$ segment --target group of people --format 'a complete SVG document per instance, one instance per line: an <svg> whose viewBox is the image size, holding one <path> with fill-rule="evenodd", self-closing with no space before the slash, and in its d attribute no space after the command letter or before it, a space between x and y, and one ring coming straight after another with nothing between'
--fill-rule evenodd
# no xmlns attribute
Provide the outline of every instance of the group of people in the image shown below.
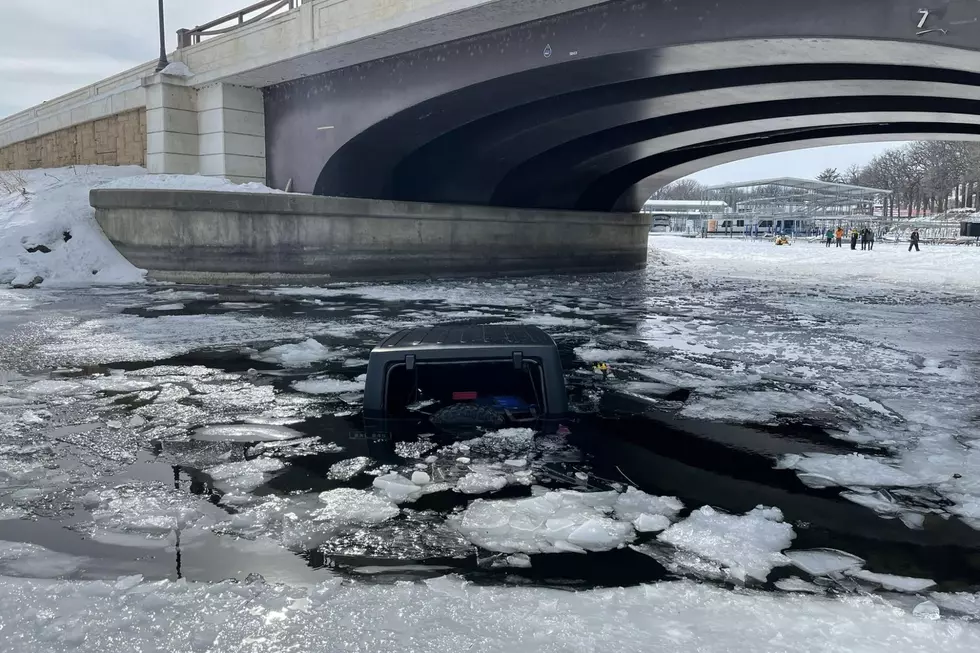
<svg viewBox="0 0 980 653"><path fill-rule="evenodd" d="M866 227L860 231L853 227L850 233L850 248L855 251L860 240L862 250L873 250L875 239L875 235L872 229ZM825 234L826 243L826 247L830 248L835 241L837 247L842 247L843 239L845 235L845 230L839 225L836 230L828 228ZM913 230L910 236L909 246L908 251L919 250L920 235L918 230Z"/></svg>
<svg viewBox="0 0 980 653"><path fill-rule="evenodd" d="M875 242L875 235L872 229L866 227L860 231L856 228L853 228L850 233L850 249L855 250L860 239L861 250L872 250ZM828 228L825 234L826 242L826 247L830 248L835 241L837 248L842 247L845 231L842 226L838 226L836 230Z"/></svg>

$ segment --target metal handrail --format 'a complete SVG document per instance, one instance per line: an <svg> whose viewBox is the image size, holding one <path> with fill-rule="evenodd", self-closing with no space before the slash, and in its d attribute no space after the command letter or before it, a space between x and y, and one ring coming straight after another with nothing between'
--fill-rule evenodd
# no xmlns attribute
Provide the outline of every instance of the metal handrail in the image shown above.
<svg viewBox="0 0 980 653"><path fill-rule="evenodd" d="M291 10L299 6L303 0L263 0L245 8L191 29L181 29L177 31L178 48L187 47L201 42L202 37L207 37L225 34L240 28L263 20L285 8ZM237 19L236 24L218 29L214 29L224 24ZM259 14L246 19L246 15L259 10L265 10Z"/></svg>

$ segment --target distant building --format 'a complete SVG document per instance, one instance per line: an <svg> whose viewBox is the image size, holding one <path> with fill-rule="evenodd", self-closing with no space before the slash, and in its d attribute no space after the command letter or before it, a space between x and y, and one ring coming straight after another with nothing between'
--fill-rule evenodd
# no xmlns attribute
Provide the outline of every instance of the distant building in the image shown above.
<svg viewBox="0 0 980 653"><path fill-rule="evenodd" d="M705 201L699 200L651 200L645 202L641 210L642 213L652 214L651 231L666 231L670 229L675 230L689 220L699 218L704 214L729 213L730 209L726 202L718 200Z"/></svg>

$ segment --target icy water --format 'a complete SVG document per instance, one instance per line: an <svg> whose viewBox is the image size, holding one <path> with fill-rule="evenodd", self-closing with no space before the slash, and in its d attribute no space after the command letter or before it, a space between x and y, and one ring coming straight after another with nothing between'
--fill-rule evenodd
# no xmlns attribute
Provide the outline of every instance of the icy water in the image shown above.
<svg viewBox="0 0 980 653"><path fill-rule="evenodd" d="M907 281L798 274L773 275L747 265L742 274L722 273L687 242L663 241L673 253L654 251L648 271L605 275L280 289L161 286L0 292L0 575L106 579L137 572L148 578L226 579L259 574L268 581L305 583L337 573L382 582L460 574L479 583L593 587L685 577L785 591L920 591L913 579L933 580L932 591L976 591L980 583L980 452L977 448L975 294L966 287ZM425 429L389 441L370 438L360 418L361 387L369 350L388 333L409 326L447 322L521 322L540 325L559 342L574 413L559 436L512 432L452 437ZM680 509L650 507L631 512L616 502L629 488L679 501ZM530 497L552 497L554 513L521 513ZM595 361L610 362L609 380L591 371ZM575 522L576 536L560 535L562 519ZM422 486L407 480L419 471L427 476ZM724 250L736 271L740 254ZM704 244L706 255L726 246Z"/></svg>

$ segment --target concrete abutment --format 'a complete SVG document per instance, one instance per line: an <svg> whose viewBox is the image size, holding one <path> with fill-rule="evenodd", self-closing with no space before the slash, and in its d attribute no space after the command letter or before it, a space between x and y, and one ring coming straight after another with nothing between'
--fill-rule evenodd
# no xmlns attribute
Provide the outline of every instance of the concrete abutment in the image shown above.
<svg viewBox="0 0 980 653"><path fill-rule="evenodd" d="M154 190L96 189L89 196L98 222L112 243L135 266L147 269L151 279L191 283L316 283L333 280L430 278L476 275L506 275L627 270L642 268L646 262L649 215L527 210L298 195Z"/></svg>

